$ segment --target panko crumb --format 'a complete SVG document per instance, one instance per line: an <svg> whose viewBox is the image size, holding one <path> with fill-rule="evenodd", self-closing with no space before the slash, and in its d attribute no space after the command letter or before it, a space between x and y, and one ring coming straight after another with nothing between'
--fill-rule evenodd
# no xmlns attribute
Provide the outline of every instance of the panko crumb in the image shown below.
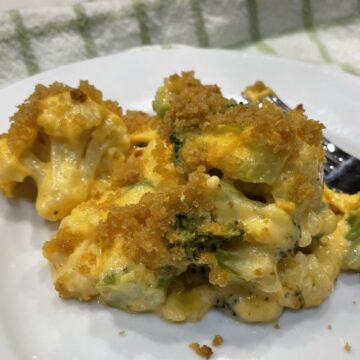
<svg viewBox="0 0 360 360"><path fill-rule="evenodd" d="M189 346L196 354L204 358L209 359L212 355L213 353L212 348L206 345L204 345L200 346L200 344L196 342L192 343Z"/></svg>
<svg viewBox="0 0 360 360"><path fill-rule="evenodd" d="M223 337L219 335L215 335L212 341L212 346L218 347L219 346L223 343Z"/></svg>
<svg viewBox="0 0 360 360"><path fill-rule="evenodd" d="M351 352L352 347L347 341L346 344L344 346L344 351L347 352Z"/></svg>
<svg viewBox="0 0 360 360"><path fill-rule="evenodd" d="M120 330L118 333L118 335L123 336L127 335L126 334L125 330Z"/></svg>
<svg viewBox="0 0 360 360"><path fill-rule="evenodd" d="M279 323L277 322L273 324L274 329L279 330L281 328Z"/></svg>
<svg viewBox="0 0 360 360"><path fill-rule="evenodd" d="M330 332L332 330L332 326L330 323L327 327L327 328Z"/></svg>

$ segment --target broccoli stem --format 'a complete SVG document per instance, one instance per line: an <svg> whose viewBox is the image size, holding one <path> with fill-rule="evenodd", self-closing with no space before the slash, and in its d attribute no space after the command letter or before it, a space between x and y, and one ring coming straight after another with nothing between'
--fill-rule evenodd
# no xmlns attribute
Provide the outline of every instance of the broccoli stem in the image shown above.
<svg viewBox="0 0 360 360"><path fill-rule="evenodd" d="M347 218L347 222L350 228L346 235L346 238L351 241L357 240L359 239L360 241L360 215L351 215Z"/></svg>

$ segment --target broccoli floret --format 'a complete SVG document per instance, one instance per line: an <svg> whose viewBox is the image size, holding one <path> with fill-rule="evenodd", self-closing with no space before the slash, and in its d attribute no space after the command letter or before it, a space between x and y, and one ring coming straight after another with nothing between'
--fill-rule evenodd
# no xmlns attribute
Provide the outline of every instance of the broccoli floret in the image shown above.
<svg viewBox="0 0 360 360"><path fill-rule="evenodd" d="M176 269L172 266L168 265L156 271L153 271L147 268L142 264L137 264L123 258L123 265L118 267L110 266L96 286L102 300L109 305L115 307L131 312L138 312L154 310L165 302L168 291L170 285L177 275Z"/></svg>
<svg viewBox="0 0 360 360"><path fill-rule="evenodd" d="M96 286L102 300L110 306L116 307L131 312L140 312L153 310L166 301L166 287L163 282L163 278L143 266L145 265L128 262L126 266L116 269L110 268Z"/></svg>
<svg viewBox="0 0 360 360"><path fill-rule="evenodd" d="M116 165L111 169L104 169L105 164L112 162L101 162L105 155L121 161L130 147L129 138L125 125L121 117L121 110L115 103L103 101L101 93L85 82L81 82L79 88L75 89L56 83L48 87L38 85L35 91L12 118L12 124L8 133L1 136L0 141L0 188L6 196L12 196L13 189L17 183L21 182L27 177L32 177L37 185L37 192L36 207L39 214L49 220L59 220L69 213L76 205L87 199L96 179L104 173L108 177ZM112 163L118 164L116 160Z"/></svg>
<svg viewBox="0 0 360 360"><path fill-rule="evenodd" d="M254 285L261 290L265 292L276 292L281 290L281 284L277 273L276 262L266 251L262 251L259 248L247 245L243 245L238 249L230 251L218 248L216 254L217 259L220 264L228 268L236 274L241 280Z"/></svg>
<svg viewBox="0 0 360 360"><path fill-rule="evenodd" d="M184 141L180 140L182 139L174 133L170 135L170 143L174 144L173 145L173 157L175 161L176 162L178 162L180 160L181 156L180 152L183 145Z"/></svg>
<svg viewBox="0 0 360 360"><path fill-rule="evenodd" d="M192 81L192 73L183 73L181 77L177 75L173 75L168 78L164 79L164 85L158 89L153 102L153 108L156 113L162 118L164 118L165 114L169 109L171 105L172 100L175 95L180 93L182 90L188 86L189 81Z"/></svg>
<svg viewBox="0 0 360 360"><path fill-rule="evenodd" d="M237 319L247 322L269 322L277 319L280 315L282 311L282 307L279 303L277 294L259 294L255 293L250 289L243 288L239 293L226 296L220 296L215 299L215 308L222 310L225 313ZM265 302L267 306L263 306Z"/></svg>
<svg viewBox="0 0 360 360"><path fill-rule="evenodd" d="M226 99L221 95L217 86L204 86L198 79L194 78L194 72L182 72L180 75L176 74L170 76L164 80L164 84L158 89L153 102L153 108L160 118L164 119L166 114L173 106L177 107L176 97L180 96L180 98L184 96L188 99L189 95L193 101L193 97L200 97L204 102L205 108L208 99L209 101L208 105L216 112L221 111L225 111L229 108L237 105L236 101L232 99ZM219 96L220 103L213 109L211 96L215 94ZM181 104L184 104L184 98L182 98ZM204 109L202 108L200 112Z"/></svg>
<svg viewBox="0 0 360 360"><path fill-rule="evenodd" d="M166 86L162 86L164 87L159 88L155 96L155 100L153 102L153 108L156 113L162 118L163 118L167 110L169 109L170 105L170 98L172 94Z"/></svg>
<svg viewBox="0 0 360 360"><path fill-rule="evenodd" d="M240 237L244 232L239 228L237 223L230 224L223 224L217 223L211 218L211 214L207 214L197 217L184 213L178 213L175 218L175 229L172 241L168 244L168 248L179 247L183 249L188 260L191 261L195 261L199 259L202 252L215 252L224 241L235 239Z"/></svg>
<svg viewBox="0 0 360 360"><path fill-rule="evenodd" d="M360 268L360 213L352 213L346 218L346 222L349 228L345 236L349 243L349 247L343 260L343 265L347 269L358 271Z"/></svg>
<svg viewBox="0 0 360 360"><path fill-rule="evenodd" d="M163 289L167 290L170 284L171 284L175 277L176 271L175 267L168 265L161 269L159 276L158 283L158 287Z"/></svg>
<svg viewBox="0 0 360 360"><path fill-rule="evenodd" d="M358 240L360 240L360 214L355 214L357 215L351 215L347 218L347 222L350 227L350 228L346 235L346 238L351 241Z"/></svg>
<svg viewBox="0 0 360 360"><path fill-rule="evenodd" d="M240 221L239 226L243 229L246 234L248 241L264 245L276 251L286 251L289 249L293 249L301 234L299 227L293 221L288 213L274 204L263 204L262 202L251 200L238 190L228 180L221 180L219 190L213 193L213 199L216 205L214 212L218 222L222 223L231 221Z"/></svg>

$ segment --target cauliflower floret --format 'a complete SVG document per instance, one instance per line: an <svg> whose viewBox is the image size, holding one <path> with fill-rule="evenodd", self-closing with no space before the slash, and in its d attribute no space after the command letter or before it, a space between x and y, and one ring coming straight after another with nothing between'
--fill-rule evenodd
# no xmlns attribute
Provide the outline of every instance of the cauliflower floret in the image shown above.
<svg viewBox="0 0 360 360"><path fill-rule="evenodd" d="M145 193L153 191L153 185L149 182L144 182L115 190L106 190L99 199L93 198L76 206L71 213L62 220L58 231L49 241L44 244L43 251L44 256L49 260L55 285L61 296L65 298L78 298L82 300L89 300L99 294L95 284L104 277L103 273L110 269L116 263L117 259L123 259L123 255L110 247L106 252L96 238L97 231L101 231L101 223L107 220L111 208L137 203ZM107 262L111 263L106 267Z"/></svg>
<svg viewBox="0 0 360 360"><path fill-rule="evenodd" d="M124 161L130 147L130 139L121 116L121 109L114 103L107 101L103 101L101 93L86 82L80 82L79 88L75 89L56 83L47 87L41 85L37 86L34 93L20 107L18 112L11 119L12 123L9 132L0 138L0 188L6 196L11 196L16 183L22 182L28 176L32 177L36 183L38 192L36 202L37 212L43 217L49 220L58 220L64 217L78 204L88 198L89 194L97 179L110 176L115 166ZM101 160L106 156L117 160L113 162ZM112 163L111 168L106 168Z"/></svg>
<svg viewBox="0 0 360 360"><path fill-rule="evenodd" d="M6 196L10 197L16 182L22 182L29 173L25 166L21 164L16 156L12 153L7 144L7 140L5 135L0 135L0 187Z"/></svg>

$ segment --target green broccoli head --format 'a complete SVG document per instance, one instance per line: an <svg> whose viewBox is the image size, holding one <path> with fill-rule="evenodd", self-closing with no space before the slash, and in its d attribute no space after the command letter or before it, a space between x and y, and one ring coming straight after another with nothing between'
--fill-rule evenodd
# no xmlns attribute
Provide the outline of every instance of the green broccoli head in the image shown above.
<svg viewBox="0 0 360 360"><path fill-rule="evenodd" d="M171 240L168 245L169 249L177 247L183 249L186 257L189 262L196 262L200 257L201 253L208 252L214 252L226 241L238 239L242 236L243 232L240 228L238 222L224 223L216 222L211 213L205 213L198 216L186 213L178 213L175 217L174 233L171 236Z"/></svg>
<svg viewBox="0 0 360 360"><path fill-rule="evenodd" d="M349 243L349 247L343 260L343 266L345 269L358 271L360 268L360 209L356 209L358 210L353 211L350 215L346 217L346 222L348 230L345 236Z"/></svg>
<svg viewBox="0 0 360 360"><path fill-rule="evenodd" d="M106 271L97 285L97 290L99 291L100 297L105 303L111 306L119 308L129 312L139 312L150 311L155 309L165 302L168 287L173 278L174 269L170 267L166 267L156 272L146 268L143 264L139 264L129 261L125 261L126 265L115 268L110 267Z"/></svg>
<svg viewBox="0 0 360 360"><path fill-rule="evenodd" d="M153 104L153 108L156 113L162 118L166 115L164 114L169 110L172 101L175 95L180 93L183 89L187 87L189 82L192 78L192 73L183 73L183 76L173 75L168 78L164 79L164 84L157 90Z"/></svg>

